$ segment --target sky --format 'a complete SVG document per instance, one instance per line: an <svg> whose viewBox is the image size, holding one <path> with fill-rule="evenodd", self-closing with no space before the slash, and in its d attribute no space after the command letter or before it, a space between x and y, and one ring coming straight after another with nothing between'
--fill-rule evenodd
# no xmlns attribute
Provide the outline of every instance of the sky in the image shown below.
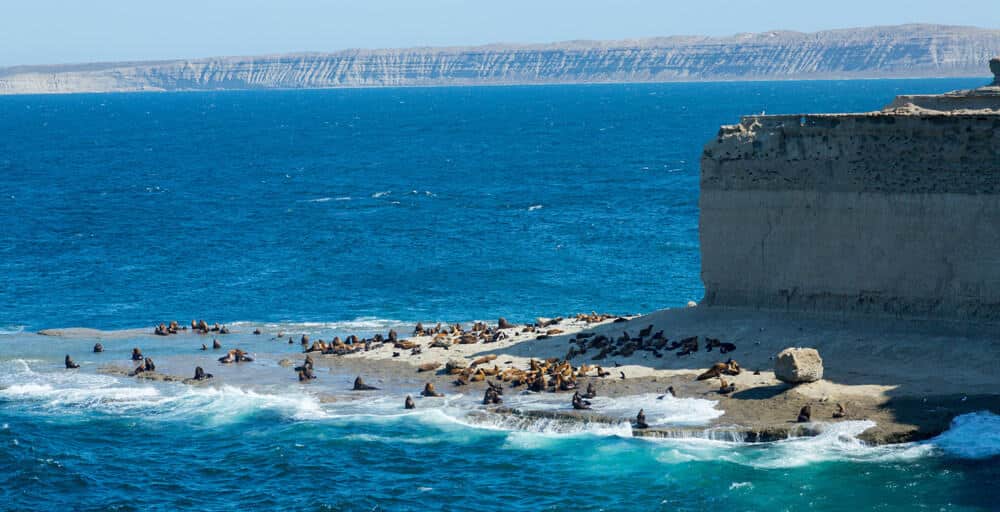
<svg viewBox="0 0 1000 512"><path fill-rule="evenodd" d="M835 1L799 0L354 0L0 0L0 66L131 60L147 60L369 48L551 42L578 39L620 39L675 35L725 35L781 29L805 31L920 22L1000 28L1000 0L839 0Z"/></svg>

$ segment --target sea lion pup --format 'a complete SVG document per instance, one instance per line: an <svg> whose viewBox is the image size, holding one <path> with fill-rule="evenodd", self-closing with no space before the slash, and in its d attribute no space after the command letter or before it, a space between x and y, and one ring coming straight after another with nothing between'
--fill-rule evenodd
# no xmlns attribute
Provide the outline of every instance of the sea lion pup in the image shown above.
<svg viewBox="0 0 1000 512"><path fill-rule="evenodd" d="M832 416L834 418L844 418L846 415L846 409L843 404L839 403L836 404L836 409Z"/></svg>
<svg viewBox="0 0 1000 512"><path fill-rule="evenodd" d="M729 383L721 376L719 376L720 382L720 386L718 390L718 394L729 394L735 391L736 387L735 383Z"/></svg>
<svg viewBox="0 0 1000 512"><path fill-rule="evenodd" d="M410 395L407 395L404 404L404 408L408 410L411 409L415 409L415 405L414 401Z"/></svg>
<svg viewBox="0 0 1000 512"><path fill-rule="evenodd" d="M661 395L656 398L661 400L663 399L667 396L675 397L676 399L676 394L675 390L673 386L668 386L667 390L666 388L666 393L663 395Z"/></svg>
<svg viewBox="0 0 1000 512"><path fill-rule="evenodd" d="M586 410L591 408L591 403L583 398L579 393L580 392L575 392L573 396L571 401L573 409L578 410Z"/></svg>
<svg viewBox="0 0 1000 512"><path fill-rule="evenodd" d="M151 372L155 371L155 365L152 358L150 357L146 357L144 363L144 371Z"/></svg>
<svg viewBox="0 0 1000 512"><path fill-rule="evenodd" d="M443 397L444 395L436 391L433 383L427 382L424 388L421 393L421 396L428 397Z"/></svg>
<svg viewBox="0 0 1000 512"><path fill-rule="evenodd" d="M498 404L502 404L502 399L497 393L495 389L489 386L485 391L484 396L482 403L485 405Z"/></svg>
<svg viewBox="0 0 1000 512"><path fill-rule="evenodd" d="M199 381L207 379L213 378L213 375L205 372L202 367L196 366L194 375L194 379Z"/></svg>
<svg viewBox="0 0 1000 512"><path fill-rule="evenodd" d="M365 384L362 378L359 376L354 380L353 390L357 391L370 390L376 390L379 388Z"/></svg>
<svg viewBox="0 0 1000 512"><path fill-rule="evenodd" d="M143 359L143 356L139 348L135 347L132 351L131 356L131 360L135 361L139 361Z"/></svg>
<svg viewBox="0 0 1000 512"><path fill-rule="evenodd" d="M646 417L644 413L644 409L640 409L636 417L635 428L641 429L645 429L649 427L648 423L646 421Z"/></svg>
<svg viewBox="0 0 1000 512"><path fill-rule="evenodd" d="M218 350L216 349L221 349L222 347L221 343L216 339L213 339L213 344L212 348Z"/></svg>
<svg viewBox="0 0 1000 512"><path fill-rule="evenodd" d="M64 361L66 369L76 369L80 367L80 365L74 362L71 357L67 354Z"/></svg>
<svg viewBox="0 0 1000 512"><path fill-rule="evenodd" d="M586 391L582 396L583 398L590 399L596 397L596 388L593 382L589 382Z"/></svg>
<svg viewBox="0 0 1000 512"><path fill-rule="evenodd" d="M206 345L204 344L202 344L200 350L205 351L208 349Z"/></svg>
<svg viewBox="0 0 1000 512"><path fill-rule="evenodd" d="M806 423L811 421L811 406L807 404L801 408L796 421L799 423Z"/></svg>
<svg viewBox="0 0 1000 512"><path fill-rule="evenodd" d="M102 344L100 343L96 343L93 348L93 352L95 353L99 353L103 352L104 349Z"/></svg>

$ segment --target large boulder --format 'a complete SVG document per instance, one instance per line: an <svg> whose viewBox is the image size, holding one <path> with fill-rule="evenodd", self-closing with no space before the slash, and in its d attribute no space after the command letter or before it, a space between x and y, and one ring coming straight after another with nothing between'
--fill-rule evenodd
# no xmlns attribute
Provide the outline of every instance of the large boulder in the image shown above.
<svg viewBox="0 0 1000 512"><path fill-rule="evenodd" d="M823 379L823 362L817 350L812 348L787 348L779 353L776 359L774 371L776 378L786 383L795 384L817 381Z"/></svg>

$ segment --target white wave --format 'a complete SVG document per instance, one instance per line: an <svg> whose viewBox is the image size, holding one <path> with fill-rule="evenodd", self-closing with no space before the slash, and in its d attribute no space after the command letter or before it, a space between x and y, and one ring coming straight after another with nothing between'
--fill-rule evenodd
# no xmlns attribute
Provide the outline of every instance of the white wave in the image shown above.
<svg viewBox="0 0 1000 512"><path fill-rule="evenodd" d="M1000 416L986 410L974 413L961 415L954 418L949 429L928 442L950 455L962 458L975 459L994 457L1000 455Z"/></svg>
<svg viewBox="0 0 1000 512"><path fill-rule="evenodd" d="M382 191L373 193L370 198L380 198L391 194L393 192L390 190L385 190L387 191Z"/></svg>
<svg viewBox="0 0 1000 512"><path fill-rule="evenodd" d="M230 326L241 330L258 327L269 333L282 332L286 334L297 334L344 333L351 334L384 333L391 329L405 329L401 333L412 329L416 322L404 322L400 320L386 319L375 317L360 317L350 320L327 322L264 322L240 321L229 323Z"/></svg>
<svg viewBox="0 0 1000 512"><path fill-rule="evenodd" d="M300 201L302 202L311 203L320 203L327 202L333 200L333 198L329 197L322 197L318 198L305 200Z"/></svg>
<svg viewBox="0 0 1000 512"><path fill-rule="evenodd" d="M23 325L0 325L0 335L14 335L19 334L24 332L25 326Z"/></svg>
<svg viewBox="0 0 1000 512"><path fill-rule="evenodd" d="M350 196L340 196L333 199L336 201L348 201L352 200L352 197Z"/></svg>
<svg viewBox="0 0 1000 512"><path fill-rule="evenodd" d="M717 409L718 401L690 398L677 398L669 396L659 399L661 395L653 393L613 397L599 396L591 399L592 410L605 416L627 420L635 417L640 409L644 410L648 423L652 426L686 426L703 425L722 415L724 411ZM506 401L509 406L526 410L538 410L567 411L572 410L569 395L565 394L522 394L513 396Z"/></svg>
<svg viewBox="0 0 1000 512"><path fill-rule="evenodd" d="M532 205L527 208L527 211L533 211L538 210L543 208L545 206L538 204L540 205Z"/></svg>

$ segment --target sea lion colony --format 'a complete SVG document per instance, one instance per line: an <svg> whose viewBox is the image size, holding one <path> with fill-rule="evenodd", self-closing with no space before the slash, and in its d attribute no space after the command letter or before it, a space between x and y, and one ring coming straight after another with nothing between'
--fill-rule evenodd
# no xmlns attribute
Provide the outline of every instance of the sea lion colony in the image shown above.
<svg viewBox="0 0 1000 512"><path fill-rule="evenodd" d="M416 372L432 372L454 376L454 386L463 386L473 382L487 383L482 402L485 406L502 404L503 382L514 388L524 386L527 392L574 392L571 402L573 409L584 410L591 408L590 400L596 396L594 382L589 382L585 393L579 393L578 379L586 377L605 378L612 374L599 365L582 364L575 367L570 360L590 353L592 361L615 357L628 357L639 351L646 351L659 359L667 352L675 351L678 358L700 351L699 336L691 336L672 342L661 331L653 332L653 325L649 325L633 336L625 330L617 337L580 331L570 340L571 346L565 357L529 361L526 368L509 367L501 369L494 361L498 355L490 354L477 358L470 363L463 359L452 359L442 366L441 362L430 362L419 365ZM459 324L438 324L429 328L418 322L412 332L413 336L432 337L428 347L446 350L454 344L492 343L510 337L507 331L519 329L519 333L535 334L535 339L540 340L563 334L563 330L556 328L565 318L537 318L534 324L516 325L501 317L495 327L483 322L475 322L468 331ZM411 356L421 353L423 347L415 341L400 338L394 329L385 335L377 334L368 339L352 335L327 342L321 339L313 341L304 333L299 340L306 354L305 362L294 369L300 382L307 383L316 378L311 353L340 356L368 350L391 343L397 357L407 350ZM696 380L720 379L719 393L727 394L735 391L735 384L727 383L723 375L738 375L741 371L739 364L731 358L725 362L717 363L698 376ZM128 375L136 376L142 373L155 372L155 366L150 358L145 358L137 346L132 352L131 359L141 363ZM625 322L625 318L613 315L592 313L575 315L577 321L589 324L602 323L613 319L614 323ZM211 326L203 320L191 322L190 332L228 334L229 330L217 323ZM250 355L241 349L231 349L217 361L224 364L254 361ZM716 347L722 355L734 351L736 345L705 336L703 348L710 353ZM165 336L189 330L175 321L155 327L154 334ZM419 394L425 397L444 397L429 381ZM379 388L366 384L359 375L352 386L354 391L373 391ZM202 381L213 377L197 366L194 378L185 381ZM637 428L645 428L645 415L641 410L636 422ZM416 406L409 395L403 407L411 409ZM80 367L66 355L66 368ZM222 345L214 338L212 349L221 349ZM101 352L104 348L98 343L93 351ZM255 328L254 335L262 334L261 329ZM280 333L274 340L282 339L285 333ZM675 396L671 388L667 394Z"/></svg>

